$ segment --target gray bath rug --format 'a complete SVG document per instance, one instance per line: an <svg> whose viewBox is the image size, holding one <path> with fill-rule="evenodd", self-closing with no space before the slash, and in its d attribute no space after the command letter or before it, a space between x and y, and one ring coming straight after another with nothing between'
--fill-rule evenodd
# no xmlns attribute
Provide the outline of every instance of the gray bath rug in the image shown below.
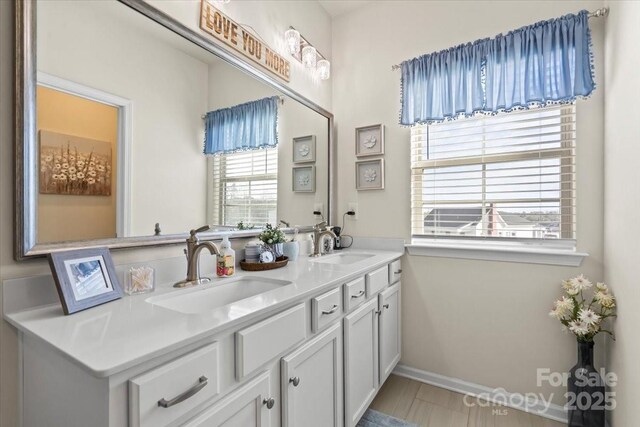
<svg viewBox="0 0 640 427"><path fill-rule="evenodd" d="M380 412L368 408L357 425L357 427L418 427L418 425L407 422L403 420L392 417Z"/></svg>

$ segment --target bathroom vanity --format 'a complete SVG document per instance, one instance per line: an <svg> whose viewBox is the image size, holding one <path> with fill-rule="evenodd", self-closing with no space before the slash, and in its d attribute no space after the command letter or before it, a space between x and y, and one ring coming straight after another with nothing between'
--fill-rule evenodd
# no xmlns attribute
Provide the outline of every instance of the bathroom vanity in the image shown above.
<svg viewBox="0 0 640 427"><path fill-rule="evenodd" d="M174 289L169 282L159 286L155 293L129 297L66 317L58 303L9 312L4 318L19 330L21 349L23 426L108 427L219 426L355 426L400 358L401 252L360 249L314 258L303 257L282 270L244 274L187 289ZM30 287L6 282L5 294L20 285L22 294ZM31 286L46 287L50 278L33 279Z"/></svg>

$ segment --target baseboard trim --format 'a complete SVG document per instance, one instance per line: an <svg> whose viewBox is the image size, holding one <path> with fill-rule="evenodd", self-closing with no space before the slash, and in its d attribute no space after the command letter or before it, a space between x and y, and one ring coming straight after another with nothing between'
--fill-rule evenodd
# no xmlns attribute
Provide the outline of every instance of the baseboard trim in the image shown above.
<svg viewBox="0 0 640 427"><path fill-rule="evenodd" d="M515 409L531 413L543 417L564 423L567 423L567 412L562 406L551 403L546 411L543 403L531 404L527 405L523 402L520 404L511 404L515 400L522 400L520 399L510 399L511 396L517 396L517 393L510 393L503 390L500 393L500 398L495 397L495 389L463 380L413 368L399 363L393 371L394 374L453 391L474 396L488 396L487 400Z"/></svg>

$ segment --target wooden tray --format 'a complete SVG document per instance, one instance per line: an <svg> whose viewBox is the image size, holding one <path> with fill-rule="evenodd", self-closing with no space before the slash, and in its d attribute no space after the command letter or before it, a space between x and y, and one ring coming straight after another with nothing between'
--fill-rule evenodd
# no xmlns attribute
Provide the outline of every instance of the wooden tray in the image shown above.
<svg viewBox="0 0 640 427"><path fill-rule="evenodd" d="M245 262L245 260L240 261L240 269L247 271L263 271L281 268L287 265L288 261L288 257L283 256L277 258L275 262L267 263Z"/></svg>

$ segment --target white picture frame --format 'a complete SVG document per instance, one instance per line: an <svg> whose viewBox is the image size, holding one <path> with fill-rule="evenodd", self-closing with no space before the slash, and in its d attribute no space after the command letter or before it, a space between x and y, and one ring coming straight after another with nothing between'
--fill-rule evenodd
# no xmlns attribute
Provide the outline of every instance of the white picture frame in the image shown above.
<svg viewBox="0 0 640 427"><path fill-rule="evenodd" d="M316 162L316 135L309 135L307 136L293 138L292 145L293 153L293 164Z"/></svg>
<svg viewBox="0 0 640 427"><path fill-rule="evenodd" d="M355 132L356 148L356 157L379 156L384 154L384 136L385 130L383 124L378 124L356 128Z"/></svg>
<svg viewBox="0 0 640 427"><path fill-rule="evenodd" d="M360 191L369 190L384 190L384 159L373 159L369 160L356 161L355 167L356 171L356 190Z"/></svg>
<svg viewBox="0 0 640 427"><path fill-rule="evenodd" d="M315 166L311 165L307 166L300 166L292 168L292 188L293 192L315 193L316 189L315 183L316 175Z"/></svg>

